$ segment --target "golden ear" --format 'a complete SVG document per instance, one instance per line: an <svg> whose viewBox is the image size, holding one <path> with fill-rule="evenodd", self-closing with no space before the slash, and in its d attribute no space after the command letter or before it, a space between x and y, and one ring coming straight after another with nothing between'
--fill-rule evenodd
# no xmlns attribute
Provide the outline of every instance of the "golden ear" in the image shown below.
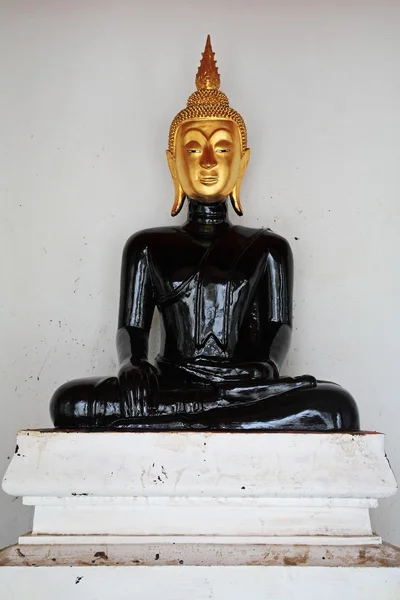
<svg viewBox="0 0 400 600"><path fill-rule="evenodd" d="M186 195L185 194L178 181L176 184L174 181L175 194L173 206L171 210L171 214L173 217L179 214L183 206Z"/></svg>
<svg viewBox="0 0 400 600"><path fill-rule="evenodd" d="M240 192L242 180L246 170L249 161L250 155L250 150L248 147L243 153L241 159L239 175L236 183L230 195L231 202L233 207L235 211L239 216L243 216L243 212L240 200Z"/></svg>
<svg viewBox="0 0 400 600"><path fill-rule="evenodd" d="M238 216L243 216L243 211L241 206L240 197L240 188L237 184L232 191L230 195L231 202L234 209Z"/></svg>
<svg viewBox="0 0 400 600"><path fill-rule="evenodd" d="M171 216L176 216L181 210L183 206L185 198L185 194L181 186L177 176L175 158L172 153L168 150L166 150L167 161L173 182L174 186L175 193L174 202L171 212Z"/></svg>

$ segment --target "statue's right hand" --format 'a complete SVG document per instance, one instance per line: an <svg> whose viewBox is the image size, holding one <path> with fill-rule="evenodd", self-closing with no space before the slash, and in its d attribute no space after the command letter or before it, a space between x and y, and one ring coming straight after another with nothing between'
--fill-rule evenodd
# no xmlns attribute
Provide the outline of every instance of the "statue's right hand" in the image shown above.
<svg viewBox="0 0 400 600"><path fill-rule="evenodd" d="M121 409L122 415L126 418L144 417L148 415L152 408L156 406L158 395L158 383L157 372L154 366L146 361L142 361L137 365L133 365L130 361L126 361L121 366L118 375L119 384L121 393Z"/></svg>

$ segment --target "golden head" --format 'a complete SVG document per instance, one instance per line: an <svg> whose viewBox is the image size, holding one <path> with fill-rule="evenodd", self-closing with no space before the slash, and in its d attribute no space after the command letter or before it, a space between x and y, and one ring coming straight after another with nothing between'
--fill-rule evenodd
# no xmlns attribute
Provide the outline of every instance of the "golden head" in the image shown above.
<svg viewBox="0 0 400 600"><path fill-rule="evenodd" d="M229 196L236 212L242 216L240 200L240 185L249 160L250 151L247 147L247 134L245 124L240 114L230 107L227 96L219 90L220 78L211 45L210 36L208 36L196 78L197 91L189 97L186 108L179 112L171 124L169 135L169 147L167 151L167 158L175 189L175 199L171 213L174 217L180 212L186 196L207 203L220 202Z"/></svg>

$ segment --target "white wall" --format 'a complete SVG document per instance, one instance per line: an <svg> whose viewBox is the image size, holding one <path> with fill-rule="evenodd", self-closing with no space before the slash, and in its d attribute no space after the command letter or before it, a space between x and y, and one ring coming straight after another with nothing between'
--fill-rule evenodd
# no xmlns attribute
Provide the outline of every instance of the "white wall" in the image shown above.
<svg viewBox="0 0 400 600"><path fill-rule="evenodd" d="M321 378L336 380L349 389L359 402L363 428L387 432L387 452L400 479L399 407L397 385L400 328L399 305L400 291L398 223L400 186L400 3L395 0L327 0L165 1L99 0L2 0L0 11L0 43L1 361L0 473L4 472L14 450L15 434L19 428L49 427L48 403L53 390L62 382L79 376L116 373L115 335L121 249L129 234L144 227L183 222L183 215L173 221L169 215L173 192L164 156L169 124L194 88L194 78L207 32L211 33L222 77L222 89L247 121L252 158L243 188L244 225L269 226L290 240L296 261L295 332L287 370L294 375L309 372ZM16 500L0 493L0 546L14 542L19 533L29 529L30 513ZM400 495L380 508L375 519L377 530L393 543L400 544Z"/></svg>

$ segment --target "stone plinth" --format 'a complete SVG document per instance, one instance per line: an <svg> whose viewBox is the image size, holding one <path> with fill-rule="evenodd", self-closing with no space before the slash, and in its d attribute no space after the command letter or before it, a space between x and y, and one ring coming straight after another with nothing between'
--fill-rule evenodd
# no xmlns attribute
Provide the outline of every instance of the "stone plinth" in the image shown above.
<svg viewBox="0 0 400 600"><path fill-rule="evenodd" d="M20 539L20 543L130 543L152 541L224 542L226 537L233 543L320 544L376 544L382 541L372 534L369 512L380 499L396 493L396 483L384 453L383 436L379 434L230 433L165 433L24 431L18 435L17 450L2 484L7 493L23 497L24 503L35 507L32 535Z"/></svg>
<svg viewBox="0 0 400 600"><path fill-rule="evenodd" d="M56 585L58 600L131 598L136 589L144 599L158 598L161 584L165 599L229 598L235 600L249 595L255 600L267 598L334 599L341 593L346 600L400 599L400 551L383 543L372 531L368 509L376 507L379 499L395 494L396 483L384 453L384 436L376 433L199 433L67 432L53 431L25 431L18 434L16 451L3 482L4 490L34 507L33 532L21 537L18 545L0 553L0 589L7 589L7 600L20 599L28 588L30 600L53 598Z"/></svg>

